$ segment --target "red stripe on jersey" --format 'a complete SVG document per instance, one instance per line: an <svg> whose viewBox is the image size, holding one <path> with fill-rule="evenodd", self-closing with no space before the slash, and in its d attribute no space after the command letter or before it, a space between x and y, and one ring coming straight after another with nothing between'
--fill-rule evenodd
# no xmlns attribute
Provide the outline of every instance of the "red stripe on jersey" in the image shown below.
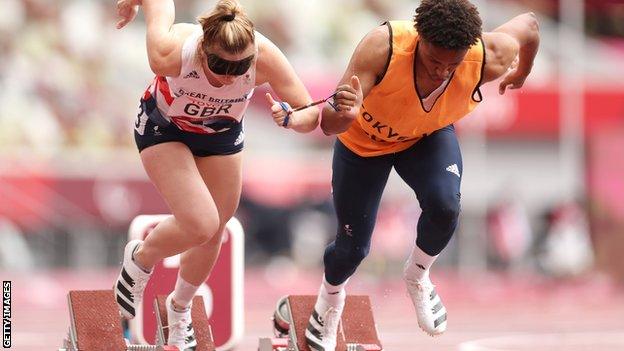
<svg viewBox="0 0 624 351"><path fill-rule="evenodd" d="M155 94L156 92L156 91L155 87L158 86L158 77L154 77L154 78L143 94L143 100L146 100L152 98L156 98L156 94L152 95L152 90Z"/></svg>
<svg viewBox="0 0 624 351"><path fill-rule="evenodd" d="M147 88L144 93L142 98L145 100L147 100L151 98L152 97L152 93L151 92L156 84L157 83L156 78L152 81L152 82Z"/></svg>
<svg viewBox="0 0 624 351"><path fill-rule="evenodd" d="M165 77L159 76L157 77L156 78L156 85L158 90L163 96L164 97L167 104L170 105L172 104L174 99L171 95L168 83Z"/></svg>
<svg viewBox="0 0 624 351"><path fill-rule="evenodd" d="M185 131L190 132L202 134L212 134L207 130L199 126L193 124L188 121L178 117L172 117L171 119L177 127Z"/></svg>

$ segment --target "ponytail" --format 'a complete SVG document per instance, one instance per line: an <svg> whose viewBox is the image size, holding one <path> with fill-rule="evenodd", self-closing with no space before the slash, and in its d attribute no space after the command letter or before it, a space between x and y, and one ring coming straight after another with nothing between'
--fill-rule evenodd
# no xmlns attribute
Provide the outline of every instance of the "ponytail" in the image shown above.
<svg viewBox="0 0 624 351"><path fill-rule="evenodd" d="M235 0L219 0L213 10L206 14L199 17L198 21L202 27L203 31L203 37L198 48L198 56L205 57L208 52L210 47L216 44L229 53L235 54L244 51L251 44L255 42L254 27L252 22L244 11L241 5Z"/></svg>

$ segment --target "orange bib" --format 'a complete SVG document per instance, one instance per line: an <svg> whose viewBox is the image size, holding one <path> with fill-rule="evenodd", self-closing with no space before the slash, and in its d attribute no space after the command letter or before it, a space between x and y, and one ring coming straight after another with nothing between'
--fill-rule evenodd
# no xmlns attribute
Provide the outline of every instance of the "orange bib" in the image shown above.
<svg viewBox="0 0 624 351"><path fill-rule="evenodd" d="M407 149L423 137L449 125L464 117L476 107L480 101L474 98L476 93L480 98L479 87L485 62L485 51L481 40L469 49L462 63L457 67L444 91L438 98L429 112L425 110L416 89L414 66L414 59L419 37L412 21L390 21L389 26L392 45L390 61L383 79L370 92L364 99L360 113L348 130L338 135L341 142L352 151L363 157L376 156L401 151Z"/></svg>

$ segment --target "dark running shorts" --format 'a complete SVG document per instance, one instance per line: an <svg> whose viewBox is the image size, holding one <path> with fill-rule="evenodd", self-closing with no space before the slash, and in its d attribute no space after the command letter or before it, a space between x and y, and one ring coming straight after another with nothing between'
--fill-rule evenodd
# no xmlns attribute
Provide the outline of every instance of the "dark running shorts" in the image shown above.
<svg viewBox="0 0 624 351"><path fill-rule="evenodd" d="M194 156L202 157L218 155L228 155L237 153L243 150L244 143L243 141L244 137L242 122L237 124L233 127L226 131L212 134L202 134L189 132L181 130L173 123L166 124L161 122L157 124L143 113L144 109L141 109L141 113L136 118L134 132L134 136L139 152L151 146L168 142L180 142L186 145L190 150Z"/></svg>

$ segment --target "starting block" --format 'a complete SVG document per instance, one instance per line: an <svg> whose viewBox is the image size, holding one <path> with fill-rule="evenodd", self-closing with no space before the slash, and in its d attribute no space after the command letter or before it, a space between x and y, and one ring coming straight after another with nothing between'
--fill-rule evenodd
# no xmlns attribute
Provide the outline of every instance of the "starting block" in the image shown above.
<svg viewBox="0 0 624 351"><path fill-rule="evenodd" d="M307 327L309 318L313 310L316 299L316 295L289 295L278 301L273 317L273 325L276 338L260 338L258 351L310 351L305 340L305 331ZM369 297L364 295L348 295L338 328L336 351L383 351L374 320Z"/></svg>
<svg viewBox="0 0 624 351"><path fill-rule="evenodd" d="M166 311L164 307L165 296L160 296L154 301L155 309L158 313L159 318L157 345L134 345L127 342L123 335L121 317L119 313L113 290L93 290L91 291L70 291L68 295L68 303L70 318L70 323L68 335L59 351L98 351L102 350L113 351L179 351L177 347L165 345L166 337ZM214 345L202 298L196 296L193 301L192 316L198 344L196 351L215 351Z"/></svg>

